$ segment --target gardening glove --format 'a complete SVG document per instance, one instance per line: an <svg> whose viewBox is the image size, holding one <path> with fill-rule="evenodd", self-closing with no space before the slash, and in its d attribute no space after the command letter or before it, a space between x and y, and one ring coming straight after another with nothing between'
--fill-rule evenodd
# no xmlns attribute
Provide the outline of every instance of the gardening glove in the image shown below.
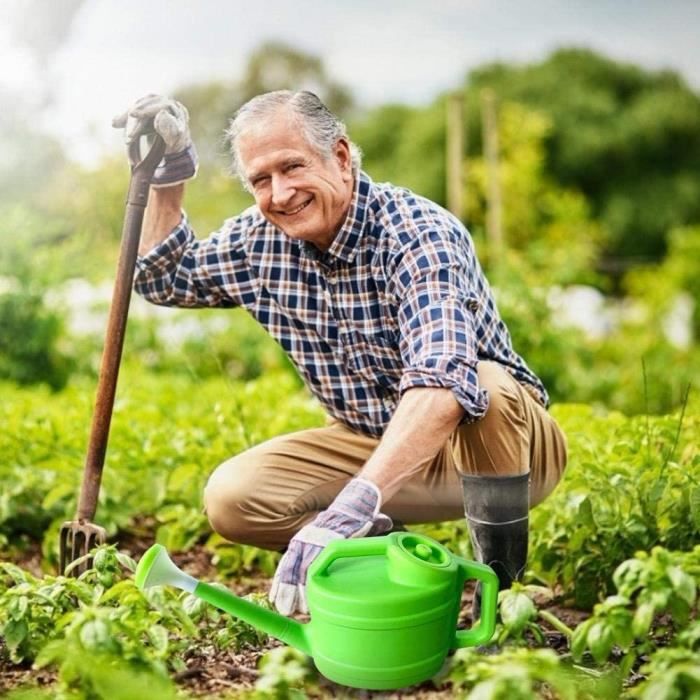
<svg viewBox="0 0 700 700"><path fill-rule="evenodd" d="M302 528L290 541L288 548L279 563L272 583L269 599L282 614L289 615L296 610L307 613L306 588L307 570L326 544L335 539L359 538L368 535L379 535L389 531L393 525L391 518L379 512L381 497L378 487L370 481L356 477L350 481L338 495L328 509L319 513L313 521Z"/></svg>
<svg viewBox="0 0 700 700"><path fill-rule="evenodd" d="M156 187L170 186L181 183L195 176L197 171L198 159L196 151L192 142L188 125L189 115L186 107L177 101L160 95L149 94L135 102L125 113L114 118L112 122L113 127L125 129L125 140L128 145L143 135L155 132L163 138L166 146L164 158L158 166L151 181L152 185Z"/></svg>

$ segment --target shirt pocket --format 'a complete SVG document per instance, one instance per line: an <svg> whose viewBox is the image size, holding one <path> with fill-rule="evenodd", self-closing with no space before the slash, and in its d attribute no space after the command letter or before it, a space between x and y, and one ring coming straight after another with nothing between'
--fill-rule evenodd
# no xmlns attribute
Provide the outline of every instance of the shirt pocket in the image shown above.
<svg viewBox="0 0 700 700"><path fill-rule="evenodd" d="M346 329L341 332L344 353L350 371L373 385L378 385L385 389L392 389L397 390L403 369L398 346L381 335L368 336L354 329Z"/></svg>

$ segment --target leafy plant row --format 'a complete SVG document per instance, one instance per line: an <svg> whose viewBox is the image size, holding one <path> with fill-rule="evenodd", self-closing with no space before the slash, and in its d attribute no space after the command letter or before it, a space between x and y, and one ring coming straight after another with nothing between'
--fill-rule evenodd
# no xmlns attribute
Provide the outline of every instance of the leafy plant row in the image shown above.
<svg viewBox="0 0 700 700"><path fill-rule="evenodd" d="M537 698L544 687L563 699L621 697L648 699L691 697L700 690L697 659L700 652L700 621L693 619L700 585L700 545L690 552L673 552L657 547L622 563L614 573L616 593L597 605L591 616L571 630L549 611L537 609L530 596L536 587L517 584L499 595L499 621L494 642L500 653L483 655L483 650L459 649L433 683L468 692L468 698ZM131 576L135 562L111 545L98 548L92 568L77 579L61 577L36 578L9 563L0 565L0 631L12 663L34 662L37 667L51 666L58 669L57 698L92 697L126 698L140 688L151 687L153 698L174 698L174 688L168 673L184 670L183 653L199 648L203 655L245 647L262 648L268 637L242 622L218 611L195 597L163 586L139 592ZM291 687L318 687L319 680L307 658L291 649L277 649L270 652L255 692L265 697L287 693ZM564 632L570 641L570 652L562 656L545 647L543 625ZM632 669L640 670L643 681L632 688L625 686ZM261 606L269 605L262 594L248 596ZM527 637L533 633L537 649Z"/></svg>

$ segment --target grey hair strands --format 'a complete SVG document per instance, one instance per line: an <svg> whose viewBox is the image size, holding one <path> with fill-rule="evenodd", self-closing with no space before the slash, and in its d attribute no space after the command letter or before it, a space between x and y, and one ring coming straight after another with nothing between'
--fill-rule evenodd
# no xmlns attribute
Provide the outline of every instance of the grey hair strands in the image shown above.
<svg viewBox="0 0 700 700"><path fill-rule="evenodd" d="M226 137L229 143L232 157L231 172L238 177L246 189L250 189L242 167L238 144L241 135L251 129L259 128L261 124L285 108L289 108L291 115L295 120L309 145L324 159L329 158L337 141L342 138L347 139L350 145L353 171L359 171L361 164L361 150L349 140L345 124L332 113L314 93L307 91L280 90L263 94L253 98L239 108L232 119L226 132Z"/></svg>

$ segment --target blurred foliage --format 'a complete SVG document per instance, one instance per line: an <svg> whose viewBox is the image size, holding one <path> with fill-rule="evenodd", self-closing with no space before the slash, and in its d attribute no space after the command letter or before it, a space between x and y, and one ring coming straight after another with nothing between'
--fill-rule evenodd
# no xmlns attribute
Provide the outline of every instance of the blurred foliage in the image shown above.
<svg viewBox="0 0 700 700"><path fill-rule="evenodd" d="M236 309L223 311L206 309L181 311L169 309L162 315L146 319L130 319L126 341L132 352L138 356L145 367L159 373L183 373L201 378L225 376L234 379L250 380L272 371L289 370L291 377L299 379L289 359L283 350L244 309Z"/></svg>
<svg viewBox="0 0 700 700"><path fill-rule="evenodd" d="M363 169L367 170L375 181L390 181L395 184L409 188L443 205L445 194L445 156L444 101L442 98L426 108L414 108L398 105L380 106L350 124L350 135L363 151Z"/></svg>
<svg viewBox="0 0 700 700"><path fill-rule="evenodd" d="M671 312L673 305L677 302L679 292L686 292L693 303L692 320L692 328L695 338L700 337L700 226L674 228L669 235L669 251L664 260L658 265L640 266L629 272L625 279L626 290L630 296L644 299L647 306L647 321L651 323Z"/></svg>
<svg viewBox="0 0 700 700"><path fill-rule="evenodd" d="M0 160L0 204L10 204L20 198L27 197L47 186L64 162L64 154L56 139L36 131L29 126L28 114L5 109L5 104L14 102L14 95L5 95L0 89L0 101L3 105L0 115L0 148L4 156Z"/></svg>
<svg viewBox="0 0 700 700"><path fill-rule="evenodd" d="M62 330L62 319L58 314L45 308L41 296L22 290L15 292L0 293L0 367L0 378L23 384L45 383L55 390L63 388L68 380L71 368L71 360L59 351L58 344Z"/></svg>
<svg viewBox="0 0 700 700"><path fill-rule="evenodd" d="M539 64L517 66L499 63L482 67L469 74L467 87L471 94L471 114L478 114L478 92L488 86L503 100L514 101L549 114L552 127L547 139L547 171L564 186L579 189L591 203L593 215L609 233L604 249L615 258L659 258L665 251L665 235L672 227L700 220L700 98L688 88L678 75L670 71L650 72L633 65L617 62L584 49L562 49ZM477 151L480 147L477 125L473 119L470 142Z"/></svg>
<svg viewBox="0 0 700 700"><path fill-rule="evenodd" d="M323 425L323 410L287 372L269 372L254 381L235 381L223 376L209 378L179 373L156 374L143 367L139 354L127 349L120 375L99 502L100 523L111 536L130 527L139 515L154 515L157 540L182 548L211 534L201 510L202 491L214 466L277 434ZM22 389L4 381L0 385L3 400L0 404L0 455L0 478L5 486L0 496L0 545L21 543L26 537L35 538L44 533L46 563L57 563L58 528L73 513L81 479L95 391L95 380L77 377L62 391L53 395L45 388ZM246 558L246 554L221 546L221 540L211 540L212 550L219 554L223 569Z"/></svg>
<svg viewBox="0 0 700 700"><path fill-rule="evenodd" d="M576 283L600 284L603 280L593 272L601 237L600 228L591 217L588 204L584 196L575 189L562 187L546 171L545 142L551 132L551 121L543 114L513 103L504 103L501 108L498 130L500 152L498 168L502 197L505 204L503 215L503 236L507 249L518 254L530 266L535 277L533 284L542 286L554 284L566 285ZM488 180L486 162L482 156L470 160L468 185L466 189L469 227L476 237L483 236L486 225ZM482 259L490 270L497 271L501 263L483 241L485 250Z"/></svg>
<svg viewBox="0 0 700 700"><path fill-rule="evenodd" d="M687 347L680 347L668 340L665 316L646 303L655 287L643 285L644 296L631 296L618 312L617 326L601 337L589 337L580 329L560 319L549 303L549 288L542 286L540 274L522 257L510 251L498 267L496 295L499 308L512 336L513 344L543 381L554 402L582 402L600 404L631 414L649 412L657 414L666 412L680 405L687 387L695 382L700 373L700 350L694 342ZM678 288L668 284L666 302L674 298Z"/></svg>

